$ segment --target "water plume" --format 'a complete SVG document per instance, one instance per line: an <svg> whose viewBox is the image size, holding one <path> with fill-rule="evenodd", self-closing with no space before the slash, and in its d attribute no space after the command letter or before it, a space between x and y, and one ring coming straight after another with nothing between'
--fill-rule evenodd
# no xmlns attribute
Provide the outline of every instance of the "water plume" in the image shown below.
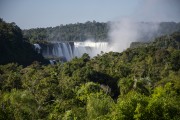
<svg viewBox="0 0 180 120"><path fill-rule="evenodd" d="M132 42L141 41L148 41L154 38L155 37L157 37L157 33L159 28L159 23L161 22L172 21L179 22L180 20L180 15L179 17L180 9L180 1L178 0L171 0L173 1L167 0L139 0L139 5L138 3L137 7L132 15L125 18L121 18L110 22L110 29L108 34L110 41L111 45L110 50L113 51L120 52L128 48Z"/></svg>

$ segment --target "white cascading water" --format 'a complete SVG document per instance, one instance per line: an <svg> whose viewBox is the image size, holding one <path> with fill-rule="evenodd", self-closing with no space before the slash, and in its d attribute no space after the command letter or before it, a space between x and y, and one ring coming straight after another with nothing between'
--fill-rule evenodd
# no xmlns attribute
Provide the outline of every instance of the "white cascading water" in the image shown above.
<svg viewBox="0 0 180 120"><path fill-rule="evenodd" d="M39 44L34 44L34 47L37 52L40 53L41 48Z"/></svg>
<svg viewBox="0 0 180 120"><path fill-rule="evenodd" d="M106 52L108 48L108 43L106 42L75 42L74 44L75 48L74 53L75 56L79 57L83 55L85 53L89 54L90 58L91 57L97 56L96 55L101 53L101 51Z"/></svg>
<svg viewBox="0 0 180 120"><path fill-rule="evenodd" d="M63 58L67 61L68 61L75 57L80 57L85 53L89 54L90 58L91 57L97 56L96 55L101 53L101 51L106 52L108 51L108 43L106 42L94 42L89 41L85 42L57 42L52 43L51 48L50 46L45 49L45 50L42 49L43 56L47 57L49 56L59 58Z"/></svg>

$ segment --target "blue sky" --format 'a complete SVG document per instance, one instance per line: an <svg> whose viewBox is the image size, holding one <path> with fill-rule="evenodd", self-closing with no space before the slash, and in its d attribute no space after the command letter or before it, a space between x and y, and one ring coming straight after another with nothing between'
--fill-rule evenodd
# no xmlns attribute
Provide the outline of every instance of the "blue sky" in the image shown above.
<svg viewBox="0 0 180 120"><path fill-rule="evenodd" d="M56 26L61 24L65 24L81 22L91 21L95 20L99 22L105 22L123 18L125 17L129 17L133 19L139 19L143 21L149 21L157 19L167 21L179 21L180 17L175 13L179 13L179 6L180 0L0 0L0 17L4 19L5 21L10 22L14 22L23 29L30 28L41 27L45 27ZM171 5L170 3L164 1L175 1ZM165 11L168 14L164 14Z"/></svg>

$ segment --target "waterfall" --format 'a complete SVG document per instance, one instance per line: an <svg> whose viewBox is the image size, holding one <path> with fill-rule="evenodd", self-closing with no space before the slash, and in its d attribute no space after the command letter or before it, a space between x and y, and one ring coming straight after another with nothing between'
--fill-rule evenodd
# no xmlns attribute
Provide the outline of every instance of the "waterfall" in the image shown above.
<svg viewBox="0 0 180 120"><path fill-rule="evenodd" d="M40 53L41 49L40 45L38 44L34 44L34 47L37 52Z"/></svg>
<svg viewBox="0 0 180 120"><path fill-rule="evenodd" d="M108 43L106 42L94 42L88 41L86 42L54 42L47 45L43 45L45 46L41 47L43 56L47 58L60 58L64 60L64 61L68 61L75 57L80 57L85 53L89 54L90 58L91 57L97 56L96 55L101 53L101 51L106 52L107 52L109 48L108 47Z"/></svg>
<svg viewBox="0 0 180 120"><path fill-rule="evenodd" d="M101 53L101 51L107 52L108 50L108 43L106 42L76 42L74 43L75 47L75 51L74 54L78 57L82 56L85 52L86 53L90 55L90 57L92 57L96 56L96 55Z"/></svg>

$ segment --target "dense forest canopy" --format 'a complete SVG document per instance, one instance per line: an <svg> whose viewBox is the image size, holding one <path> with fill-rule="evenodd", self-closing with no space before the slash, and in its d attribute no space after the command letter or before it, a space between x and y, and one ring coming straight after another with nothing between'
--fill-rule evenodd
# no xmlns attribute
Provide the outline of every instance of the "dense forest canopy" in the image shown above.
<svg viewBox="0 0 180 120"><path fill-rule="evenodd" d="M51 41L84 41L88 39L90 39L102 41L107 41L107 35L109 28L108 24L104 23L102 23L94 21L93 22L87 21L89 22L83 23L69 24L65 25L61 25L56 27L40 28L36 28L27 30L23 30L23 33L25 37L29 38L30 42L34 42Z"/></svg>
<svg viewBox="0 0 180 120"><path fill-rule="evenodd" d="M26 58L29 60L29 55L32 55L31 52L40 57L37 53L35 54L30 43L27 42L21 32L20 28L13 23L6 23L1 20L0 27L0 55L1 53L0 61L4 61L4 57L11 56L16 59L9 58L8 64L4 65L0 64L0 120L21 120L25 119L30 120L44 119L55 120L112 120L171 120L178 120L180 117L180 32L176 32L170 35L165 35L157 38L153 41L148 43L133 43L130 48L120 53L116 52L102 53L91 59L88 54L84 54L81 58L76 58L68 62L55 64L56 65L43 65L38 62L35 62L25 67L21 65L25 62L19 60L24 59L24 54L27 54ZM31 59L32 62L38 59Z"/></svg>
<svg viewBox="0 0 180 120"><path fill-rule="evenodd" d="M40 28L36 28L25 30L23 30L23 33L25 37L29 39L31 43L45 42L50 41L84 41L90 39L96 41L109 41L108 32L109 32L111 28L110 26L111 22L103 23L97 22L95 21L91 22L89 21L85 23L68 24L66 25L61 25L56 27ZM142 37L141 41L146 40L150 40L156 37L167 34L173 34L171 33L180 31L180 23L170 22L162 22L160 23L156 23L158 27L158 30L153 32L151 36L144 34ZM141 24L147 27L151 27L153 23L143 22L141 22L136 24Z"/></svg>

